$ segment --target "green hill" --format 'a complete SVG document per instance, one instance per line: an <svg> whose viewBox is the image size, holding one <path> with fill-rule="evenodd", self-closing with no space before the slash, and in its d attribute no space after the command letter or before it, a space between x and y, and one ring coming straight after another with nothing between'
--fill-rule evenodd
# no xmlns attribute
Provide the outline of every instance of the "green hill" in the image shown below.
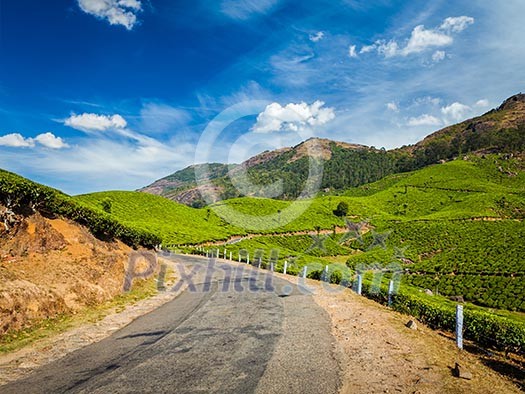
<svg viewBox="0 0 525 394"><path fill-rule="evenodd" d="M111 201L111 216L124 224L160 234L166 244L194 244L206 241L227 239L230 235L285 233L321 228L330 230L335 226L345 226L344 220L332 214L339 202L344 201L349 205L349 215L356 220L367 219L378 223L420 220L446 220L490 217L495 218L523 218L525 175L521 158L508 158L504 155L492 155L485 158L473 156L468 160L458 160L428 167L413 172L388 176L380 181L349 190L340 195L330 195L311 199L292 201L245 197L222 201L205 208L191 208L158 196L136 192L104 192L78 196L74 199L101 211L105 201ZM227 210L234 210L234 215L230 221L224 219Z"/></svg>
<svg viewBox="0 0 525 394"><path fill-rule="evenodd" d="M61 216L67 218L87 227L96 236L102 239L112 239L116 238L131 246L152 248L160 243L160 237L144 228L133 228L123 225L118 221L98 209L93 209L57 190L31 181L15 174L0 169L0 219L8 230L9 222L15 219L16 215L27 216L37 212L45 216Z"/></svg>
<svg viewBox="0 0 525 394"><path fill-rule="evenodd" d="M162 237L163 243L185 244L224 239L233 234L243 234L244 230L232 226L226 223L211 210L205 209L195 209L174 202L159 196L138 192L112 191L76 196L74 199L97 210L103 210L105 204L110 203L110 216L130 227L153 232Z"/></svg>
<svg viewBox="0 0 525 394"><path fill-rule="evenodd" d="M217 201L216 195L223 200L242 196L263 197L272 196L274 189L270 187L277 179L282 180L282 191L278 198L289 200L297 198L305 187L309 174L311 158L321 164L323 169L322 174L317 174L321 190L331 192L343 190L377 181L389 175L420 169L444 160L448 161L473 152L484 153L501 153L522 152L525 148L525 95L519 94L508 99L498 108L478 117L445 128L430 135L415 145L387 151L382 149L315 138L309 139L294 147L264 152L249 159L239 165L209 164L209 179L196 179L196 170L202 169L202 165L191 166L159 180L140 190L150 193L164 196L175 201L196 207L207 205L210 200ZM248 181L239 176L242 169L247 171ZM232 178L244 186L240 188L232 186ZM197 188L198 182L202 188Z"/></svg>
<svg viewBox="0 0 525 394"><path fill-rule="evenodd" d="M137 192L106 192L70 197L7 172L0 172L0 190L3 204L36 209L45 214L62 215L87 225L102 236L124 237L134 234L147 237L151 233L165 244L177 245L188 252L202 253L203 248L225 249L237 259L242 249L248 251L252 257L259 256L264 264L275 258L276 270L282 270L285 259L290 264L288 273L298 273L304 265L310 266L309 277L320 279L324 265L331 264L332 268L346 267L353 272L365 268L377 271L394 262L401 267L403 274L400 310L409 310L430 324L449 329L454 305L441 296L462 296L465 300L481 307L498 308L498 319L494 329L503 330L508 318L523 323L525 308L525 268L523 263L525 230L525 156L502 154L474 154L441 164L432 165L415 171L389 175L376 182L349 189L339 194L326 195L311 199L291 201L246 197L227 200L202 208L192 208L155 195ZM333 212L341 201L349 204L346 218L337 217ZM344 232L347 219L351 223L364 223L363 231ZM492 321L490 315L482 315L474 328ZM513 334L505 333L503 343L522 343L522 339L511 340ZM428 289L441 295L429 296L419 292ZM229 210L234 212L233 220L223 219ZM370 279L366 280L367 291L374 286ZM227 242L231 236L242 237L234 242ZM471 337L483 342L483 338L471 333Z"/></svg>
<svg viewBox="0 0 525 394"><path fill-rule="evenodd" d="M282 268L283 261L292 257L295 265L289 269L298 273L302 266L314 263L343 262L353 270L360 265L381 267L396 261L406 270L405 282L419 287L431 289L447 296L461 295L468 301L485 306L525 312L525 267L522 260L525 250L522 240L525 236L525 164L522 158L500 154L481 157L472 154L469 158L432 166L409 173L392 175L374 183L349 190L339 196L324 196L312 200L303 217L285 226L277 228L273 232L290 233L299 229L309 229L314 235L259 236L224 246L237 259L242 248L253 254L258 250L267 262L272 250L279 250L278 267ZM329 229L342 223L331 213L341 200L349 205L348 215L352 222L366 221L371 230L359 241L339 233L324 239L324 250L312 250L311 246L315 243L315 230ZM261 219L286 207L291 202L261 199L240 198L220 203L234 208L243 213L261 212ZM373 247L374 234L387 234L384 247Z"/></svg>

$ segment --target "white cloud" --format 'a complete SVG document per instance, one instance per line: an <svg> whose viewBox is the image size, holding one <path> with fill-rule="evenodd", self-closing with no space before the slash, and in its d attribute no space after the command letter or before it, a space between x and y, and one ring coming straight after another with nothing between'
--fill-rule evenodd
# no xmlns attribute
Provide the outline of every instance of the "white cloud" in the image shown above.
<svg viewBox="0 0 525 394"><path fill-rule="evenodd" d="M351 45L349 48L349 52L348 52L350 57L352 58L356 58L358 57L356 49L356 45Z"/></svg>
<svg viewBox="0 0 525 394"><path fill-rule="evenodd" d="M62 138L56 136L50 132L40 134L34 138L24 138L21 134L17 133L8 134L0 137L0 146L20 148L28 147L31 148L35 147L35 142L45 147L53 149L60 149L69 147Z"/></svg>
<svg viewBox="0 0 525 394"><path fill-rule="evenodd" d="M393 40L392 40L388 42L384 41L377 41L375 46L379 54L383 55L387 58L389 58L395 56L399 54L399 45Z"/></svg>
<svg viewBox="0 0 525 394"><path fill-rule="evenodd" d="M24 138L21 134L17 133L12 133L0 137L0 146L15 147L32 147L36 144L34 144L34 140L30 138Z"/></svg>
<svg viewBox="0 0 525 394"><path fill-rule="evenodd" d="M64 121L65 125L84 132L105 131L111 129L124 129L127 125L126 120L118 114L110 116L93 114L94 113L83 113L85 114L78 115L74 114Z"/></svg>
<svg viewBox="0 0 525 394"><path fill-rule="evenodd" d="M475 105L477 107L485 108L490 106L490 104L489 100L485 99L480 99L482 100L478 100Z"/></svg>
<svg viewBox="0 0 525 394"><path fill-rule="evenodd" d="M131 31L137 22L137 18L136 14L142 10L142 6L141 1L137 0L78 0L78 4L81 10L100 19L106 19L112 25L121 25Z"/></svg>
<svg viewBox="0 0 525 394"><path fill-rule="evenodd" d="M399 112L399 110L398 105L394 102L390 102L386 104L387 109L394 112Z"/></svg>
<svg viewBox="0 0 525 394"><path fill-rule="evenodd" d="M279 131L302 131L316 126L320 126L329 122L335 118L334 108L323 108L325 103L321 101L316 101L310 105L303 102L298 104L290 103L283 107L277 103L273 103L268 105L263 112L258 115L256 124L252 128L253 132L263 133Z"/></svg>
<svg viewBox="0 0 525 394"><path fill-rule="evenodd" d="M445 59L446 55L446 53L445 51L437 50L432 56L432 60L436 63L441 61Z"/></svg>
<svg viewBox="0 0 525 394"><path fill-rule="evenodd" d="M310 34L309 37L310 41L315 42L317 42L323 39L324 37L324 32L320 31L314 34Z"/></svg>
<svg viewBox="0 0 525 394"><path fill-rule="evenodd" d="M69 145L60 137L55 136L55 135L50 132L49 132L41 134L34 138L34 140L43 146L48 148L55 149L61 149L69 147Z"/></svg>
<svg viewBox="0 0 525 394"><path fill-rule="evenodd" d="M446 18L440 27L440 29L449 32L461 32L467 28L467 27L475 22L474 18L466 16L462 16L458 17L450 17Z"/></svg>
<svg viewBox="0 0 525 394"><path fill-rule="evenodd" d="M222 12L231 18L241 20L246 20L257 15L265 14L272 10L279 0L222 0L220 7Z"/></svg>
<svg viewBox="0 0 525 394"><path fill-rule="evenodd" d="M454 39L450 36L434 30L426 30L423 25L420 25L415 27L407 44L400 52L401 55L406 56L410 54L422 52L428 48L435 47L441 47L451 45Z"/></svg>
<svg viewBox="0 0 525 394"><path fill-rule="evenodd" d="M464 16L460 17L452 17L446 18L438 28L432 29L426 29L423 24L416 26L412 31L411 35L406 41L406 45L400 45L395 39L387 40L378 40L373 44L362 47L359 53L367 53L375 51L387 58L398 56L406 57L412 54L421 53L431 48L439 48L452 45L454 41L452 34L461 32L474 22L474 18ZM441 51L434 52L433 60L438 61L443 60L445 53Z"/></svg>
<svg viewBox="0 0 525 394"><path fill-rule="evenodd" d="M407 125L411 127L430 126L438 126L442 124L440 119L428 114L424 114L418 117L412 117L408 120Z"/></svg>
<svg viewBox="0 0 525 394"><path fill-rule="evenodd" d="M458 102L455 102L452 104L441 108L441 111L445 118L445 122L448 123L458 122L463 120L467 117L471 110L469 106L462 104Z"/></svg>
<svg viewBox="0 0 525 394"><path fill-rule="evenodd" d="M367 45L362 47L359 53L362 54L371 52L375 50L376 50L377 46L376 44L371 44L373 45Z"/></svg>

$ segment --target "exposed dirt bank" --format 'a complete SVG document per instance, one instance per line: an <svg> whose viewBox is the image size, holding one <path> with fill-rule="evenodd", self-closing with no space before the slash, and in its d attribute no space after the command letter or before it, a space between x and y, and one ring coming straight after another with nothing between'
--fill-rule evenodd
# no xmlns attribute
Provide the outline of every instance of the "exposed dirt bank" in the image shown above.
<svg viewBox="0 0 525 394"><path fill-rule="evenodd" d="M96 305L109 299L122 292L124 277L131 249L120 242L104 242L97 239L85 228L73 222L61 219L49 219L37 214L27 217L18 217L16 221L9 229L2 227L0 231L0 337L8 331L24 329L41 320L63 314L75 313L84 307Z"/></svg>

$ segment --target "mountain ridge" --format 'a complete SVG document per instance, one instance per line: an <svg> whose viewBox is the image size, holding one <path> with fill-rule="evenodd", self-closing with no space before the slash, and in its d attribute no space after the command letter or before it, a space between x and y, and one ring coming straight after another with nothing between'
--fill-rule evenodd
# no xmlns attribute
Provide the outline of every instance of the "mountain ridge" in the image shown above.
<svg viewBox="0 0 525 394"><path fill-rule="evenodd" d="M375 148L364 145L313 137L294 146L260 153L239 164L210 163L208 170L209 176L206 182L196 182L195 172L202 164L189 166L156 181L138 191L159 195L184 204L197 207L204 206L210 201L239 197L243 194L234 187L229 177L236 177L242 172L246 171L251 180L250 191L243 195L269 197L267 187L277 179L283 179L284 187L283 199L297 198L308 176L308 161L310 157L323 162L324 172L320 187L326 192L359 186L363 184L376 181L389 174L410 171L443 161L452 159L468 152L510 152L525 150L525 94L520 93L506 99L500 106L481 115L444 128L430 134L415 144L389 150Z"/></svg>

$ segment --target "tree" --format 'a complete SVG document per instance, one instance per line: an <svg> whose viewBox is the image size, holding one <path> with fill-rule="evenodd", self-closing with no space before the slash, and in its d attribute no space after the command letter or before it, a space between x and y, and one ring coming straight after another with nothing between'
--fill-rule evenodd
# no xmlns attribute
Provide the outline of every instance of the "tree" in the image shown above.
<svg viewBox="0 0 525 394"><path fill-rule="evenodd" d="M334 215L338 216L339 217L344 217L347 215L349 208L348 203L344 202L346 201L340 201L338 205L336 209L336 210L333 211Z"/></svg>
<svg viewBox="0 0 525 394"><path fill-rule="evenodd" d="M101 204L102 208L105 212L110 214L112 210L112 202L111 198L107 197L101 201Z"/></svg>

